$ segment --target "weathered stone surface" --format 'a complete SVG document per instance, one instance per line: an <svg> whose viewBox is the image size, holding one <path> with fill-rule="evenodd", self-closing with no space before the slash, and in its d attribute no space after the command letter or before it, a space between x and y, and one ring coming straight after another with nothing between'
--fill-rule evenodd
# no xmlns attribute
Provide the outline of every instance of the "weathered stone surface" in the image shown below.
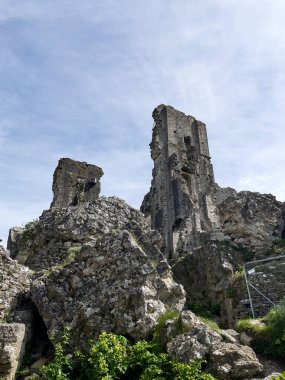
<svg viewBox="0 0 285 380"><path fill-rule="evenodd" d="M30 252L26 264L35 270L42 270L43 276L33 283L32 292L34 301L47 326L49 335L59 337L65 325L71 325L73 342L79 343L91 336L96 336L103 329L138 338L147 336L161 314L170 309L182 310L185 300L183 287L173 281L170 268L160 251L161 238L158 232L151 229L143 214L127 205L124 201L114 197L109 198L101 197L94 202L81 204L64 209L53 207L41 215L30 240Z"/></svg>
<svg viewBox="0 0 285 380"><path fill-rule="evenodd" d="M30 372L32 373L36 373L45 365L48 360L47 358L43 357L41 357L30 366Z"/></svg>
<svg viewBox="0 0 285 380"><path fill-rule="evenodd" d="M51 207L57 207L62 208L67 207L70 205L76 205L85 202L93 202L99 197L100 189L100 178L102 177L103 173L102 169L94 165L88 164L84 162L75 161L68 158L61 158L59 162L54 174L53 183L53 188L54 198Z"/></svg>
<svg viewBox="0 0 285 380"><path fill-rule="evenodd" d="M30 286L31 273L28 268L18 264L18 263L10 258L8 252L0 245L0 321L8 321L17 307L22 303L26 301L31 297L29 292Z"/></svg>
<svg viewBox="0 0 285 380"><path fill-rule="evenodd" d="M274 196L270 194L263 194L245 191L237 192L231 188L217 188L215 195L215 202L217 206L222 230L224 234L234 243L246 249L249 257L245 257L246 261L254 258L263 257L272 251L273 245L273 239L279 237L285 237L284 232L284 222L285 204L276 200Z"/></svg>
<svg viewBox="0 0 285 380"><path fill-rule="evenodd" d="M183 362L188 363L195 359L207 359L207 370L217 376L218 379L248 379L259 375L263 368L256 356L251 348L239 344L236 339L230 331L224 330L217 332L213 330L192 313L187 311L181 313L181 317L184 321L184 327L187 326L189 331L178 335L171 340L167 345L167 350L170 355Z"/></svg>
<svg viewBox="0 0 285 380"><path fill-rule="evenodd" d="M10 255L13 259L17 254L17 250L19 242L19 240L21 237L24 228L20 227L14 227L9 230L9 234L7 242L7 250L9 250L10 254Z"/></svg>
<svg viewBox="0 0 285 380"><path fill-rule="evenodd" d="M150 191L145 197L141 209L151 220L152 226L162 234L164 252L169 258L176 259L187 254L202 243L205 235L215 240L227 240L244 250L245 261L266 255L273 249L273 238L285 238L285 204L277 201L275 196L243 191L238 193L232 188L220 188L214 181L213 169L210 160L206 129L206 125L169 106L160 105L152 112L155 123L151 145L151 155L154 162L153 177Z"/></svg>
<svg viewBox="0 0 285 380"><path fill-rule="evenodd" d="M161 105L154 110L153 115L155 123L151 145L151 155L154 162L153 177L150 191L145 197L141 209L151 221L153 227L159 230L163 239L163 251L173 266L175 280L185 287L188 302L199 302L205 305L219 304L223 313L222 321L232 328L237 318L249 313L249 305L244 303L247 297L246 291L233 289L232 276L245 262L282 253L285 245L278 249L275 240L285 238L285 203L279 202L271 195L243 191L239 193L230 188L221 188L215 183L210 159L205 125L169 106ZM258 315L264 315L270 304L264 306L264 300L257 300ZM270 293L275 294L273 302L280 300L279 291L283 286L282 282L279 287L270 288Z"/></svg>
<svg viewBox="0 0 285 380"><path fill-rule="evenodd" d="M261 373L263 369L262 364L258 360L255 354L252 349L246 346L222 342L217 345L213 347L210 353L211 368L211 372L219 378L224 379L248 379Z"/></svg>
<svg viewBox="0 0 285 380"><path fill-rule="evenodd" d="M186 333L177 335L167 346L168 353L177 358L181 361L187 363L192 360L199 359L204 359L210 352L213 346L216 346L217 344L222 342L222 337L216 332L212 330L207 326L201 324L201 325L195 327Z"/></svg>
<svg viewBox="0 0 285 380"><path fill-rule="evenodd" d="M24 353L25 345L25 324L9 324L5 323L0 325L0 378L4 380L13 380Z"/></svg>
<svg viewBox="0 0 285 380"><path fill-rule="evenodd" d="M84 245L74 258L72 263L62 267L54 268L50 273L46 273L33 284L32 291L34 301L47 326L49 336L59 338L65 326L69 326L71 330L71 342L76 345L86 343L88 338L97 336L102 329L131 337L135 339L145 338L157 322L159 316L168 310L181 310L185 301L183 288L173 281L169 266L156 245L157 239L151 230L143 235L133 234L127 231L117 231L97 238L97 241L90 242Z"/></svg>
<svg viewBox="0 0 285 380"><path fill-rule="evenodd" d="M156 245L160 246L161 242L161 238L158 232L150 229L149 223L139 211L127 205L127 203L115 197L101 197L93 203L84 203L78 206L71 206L66 209L58 208L51 208L50 210L44 211L33 229L29 229L29 238L26 243L29 247L29 254L25 264L34 270L50 269L53 266L61 264L66 260L69 261L73 251L78 250L84 243L95 241L105 236L115 234L119 231L123 230L127 230L140 237L146 231L152 235L152 241L156 240ZM21 249L19 253L21 256Z"/></svg>
<svg viewBox="0 0 285 380"><path fill-rule="evenodd" d="M183 244L190 249L198 243L200 232L214 231L219 225L216 214L216 209L212 202L211 193L215 186L212 165L211 165L205 124L169 106L160 105L153 111L154 125L151 147L151 155L154 162L153 177L150 192L146 196L141 208L143 212L151 217L152 227L157 229L162 234L165 254L170 258L175 258L179 256L180 242L183 236Z"/></svg>
<svg viewBox="0 0 285 380"><path fill-rule="evenodd" d="M226 293L230 286L230 279L239 264L242 264L242 256L240 252L225 242L213 241L211 240L205 241L198 247L192 250L192 252L177 260L172 267L175 280L184 286L187 296L187 302L194 300L205 306L213 306L221 303L224 299Z"/></svg>

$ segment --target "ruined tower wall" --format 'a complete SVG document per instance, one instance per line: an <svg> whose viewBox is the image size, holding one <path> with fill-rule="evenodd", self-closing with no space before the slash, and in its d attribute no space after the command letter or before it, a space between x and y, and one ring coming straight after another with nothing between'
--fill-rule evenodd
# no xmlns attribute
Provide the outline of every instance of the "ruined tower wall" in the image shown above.
<svg viewBox="0 0 285 380"><path fill-rule="evenodd" d="M54 196L51 207L63 208L85 202L93 202L99 197L100 191L100 179L103 175L103 171L100 167L82 162L77 161L67 158L60 159L57 167L54 173L52 190L53 189Z"/></svg>
<svg viewBox="0 0 285 380"><path fill-rule="evenodd" d="M216 221L215 209L210 194L212 188L214 184L214 176L210 158L207 137L206 126L194 118L174 109L170 106L160 105L153 111L154 125L151 147L151 155L154 162L153 177L150 193L146 196L142 206L142 211L150 215L153 227L159 230L162 235L164 243L164 252L171 258L175 258L178 254L180 236L183 231L187 231L187 242L193 245L197 242L199 233L212 229ZM185 235L183 242L185 246Z"/></svg>

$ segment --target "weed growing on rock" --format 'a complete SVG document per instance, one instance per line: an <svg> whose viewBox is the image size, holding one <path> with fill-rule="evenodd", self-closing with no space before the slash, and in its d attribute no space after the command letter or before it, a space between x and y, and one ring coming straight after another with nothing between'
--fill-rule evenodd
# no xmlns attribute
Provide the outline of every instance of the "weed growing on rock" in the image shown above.
<svg viewBox="0 0 285 380"><path fill-rule="evenodd" d="M41 379L46 380L111 380L115 379L128 380L216 380L210 375L201 371L202 361L196 361L189 364L179 363L171 359L171 357L162 351L159 345L145 341L140 341L132 346L125 337L116 335L111 333L102 332L97 341L90 343L89 349L85 352L76 350L73 354L68 354L64 351L68 345L68 339L65 334L61 342L55 345L55 358L41 369Z"/></svg>
<svg viewBox="0 0 285 380"><path fill-rule="evenodd" d="M270 357L277 358L285 358L285 299L279 305L270 310L270 311L265 317L255 320L250 319L242 320L238 321L237 326L238 331L245 331L254 336L252 344L256 352L262 353Z"/></svg>

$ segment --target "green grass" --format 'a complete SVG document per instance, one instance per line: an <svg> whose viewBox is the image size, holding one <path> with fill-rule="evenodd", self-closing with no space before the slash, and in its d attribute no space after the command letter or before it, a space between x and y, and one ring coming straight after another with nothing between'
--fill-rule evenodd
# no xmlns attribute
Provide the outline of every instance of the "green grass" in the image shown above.
<svg viewBox="0 0 285 380"><path fill-rule="evenodd" d="M238 332L245 332L251 335L257 335L257 334L262 332L266 327L265 323L264 323L259 319L253 319L247 318L249 319L243 319L238 321L236 327Z"/></svg>
<svg viewBox="0 0 285 380"><path fill-rule="evenodd" d="M159 338L162 331L164 327L167 320L174 320L177 325L180 313L178 311L174 310L170 310L168 311L167 311L159 317L158 322L153 331L153 340L155 341L159 341Z"/></svg>
<svg viewBox="0 0 285 380"><path fill-rule="evenodd" d="M238 321L237 326L238 331L244 331L248 333L253 336L252 345L256 352L261 353L269 357L276 358L285 358L285 299L279 305L275 307L264 317L256 320L248 319Z"/></svg>
<svg viewBox="0 0 285 380"><path fill-rule="evenodd" d="M216 321L213 320L209 318L201 317L200 316L201 321L205 323L209 327L216 332L219 333L221 332L221 330Z"/></svg>

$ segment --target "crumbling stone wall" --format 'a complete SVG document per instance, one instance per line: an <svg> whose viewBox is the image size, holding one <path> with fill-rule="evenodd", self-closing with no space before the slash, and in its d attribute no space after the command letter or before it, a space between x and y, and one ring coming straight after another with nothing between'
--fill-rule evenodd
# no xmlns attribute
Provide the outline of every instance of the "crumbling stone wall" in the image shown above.
<svg viewBox="0 0 285 380"><path fill-rule="evenodd" d="M154 125L151 145L151 156L154 162L153 177L150 191L144 199L141 209L145 214L151 216L152 227L158 229L164 240L164 253L170 258L177 258L179 249L179 240L184 230L184 246L186 241L191 248L199 241L199 233L213 230L219 225L215 207L212 201L211 192L215 186L213 170L210 158L205 124L169 106L159 105L153 112Z"/></svg>
<svg viewBox="0 0 285 380"><path fill-rule="evenodd" d="M100 190L100 179L103 175L103 171L100 167L82 162L77 161L67 158L61 158L59 162L54 174L53 183L53 190L54 196L51 207L65 208L71 205L75 206L76 205L85 202L92 202L99 198Z"/></svg>

